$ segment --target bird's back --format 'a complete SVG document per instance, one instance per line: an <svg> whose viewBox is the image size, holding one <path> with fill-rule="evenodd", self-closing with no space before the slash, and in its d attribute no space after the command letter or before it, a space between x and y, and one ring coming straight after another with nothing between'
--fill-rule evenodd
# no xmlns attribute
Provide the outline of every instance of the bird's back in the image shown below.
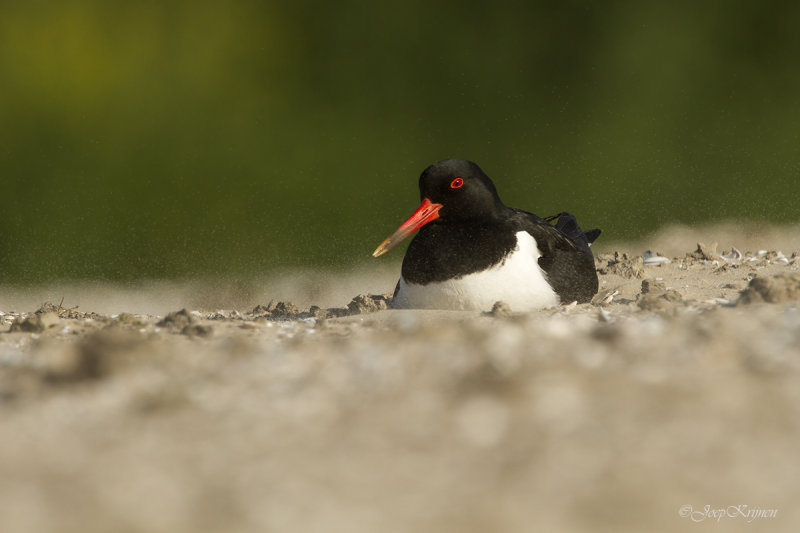
<svg viewBox="0 0 800 533"><path fill-rule="evenodd" d="M575 301L581 303L590 301L598 289L598 281L590 244L600 235L600 230L582 231L574 216L566 212L545 219L519 209L514 209L513 219L519 228L531 234L537 242L540 253L539 264L546 274L550 284L559 296L563 304ZM552 219L556 221L555 225L549 224Z"/></svg>

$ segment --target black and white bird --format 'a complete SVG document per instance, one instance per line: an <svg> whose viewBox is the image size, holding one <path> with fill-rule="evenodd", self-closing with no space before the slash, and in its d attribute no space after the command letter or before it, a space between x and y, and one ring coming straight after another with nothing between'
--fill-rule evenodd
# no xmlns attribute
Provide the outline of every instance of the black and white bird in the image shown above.
<svg viewBox="0 0 800 533"><path fill-rule="evenodd" d="M419 229L407 250L402 265L401 276L394 293L393 308L489 310L497 300L507 303L513 311L527 311L569 303L590 301L598 289L598 281L590 245L600 234L600 230L582 231L573 215L566 212L545 219L520 209L508 207L501 201L493 183L476 163L459 159L439 161L425 169L418 180L422 205L374 251L373 256L378 257Z"/></svg>

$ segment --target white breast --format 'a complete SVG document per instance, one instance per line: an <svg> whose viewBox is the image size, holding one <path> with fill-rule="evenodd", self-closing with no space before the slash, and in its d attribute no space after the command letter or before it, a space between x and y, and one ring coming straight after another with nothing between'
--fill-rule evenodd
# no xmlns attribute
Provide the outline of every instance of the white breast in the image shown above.
<svg viewBox="0 0 800 533"><path fill-rule="evenodd" d="M397 294L393 302L393 307L400 308L469 310L489 311L495 302L502 301L508 304L513 311L523 312L558 305L560 300L547 281L546 276L538 264L538 259L541 255L535 239L526 231L516 232L517 246L501 263L481 272L442 282L434 282L422 285L407 282L401 277Z"/></svg>

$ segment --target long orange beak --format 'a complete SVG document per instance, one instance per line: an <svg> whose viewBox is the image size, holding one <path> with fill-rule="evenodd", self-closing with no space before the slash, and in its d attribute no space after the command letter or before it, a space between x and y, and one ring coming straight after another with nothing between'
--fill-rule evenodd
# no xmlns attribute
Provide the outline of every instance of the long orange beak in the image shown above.
<svg viewBox="0 0 800 533"><path fill-rule="evenodd" d="M441 204L433 203L426 197L417 210L387 238L380 245L373 253L373 257L377 257L385 253L423 226L439 217L438 211L444 206Z"/></svg>

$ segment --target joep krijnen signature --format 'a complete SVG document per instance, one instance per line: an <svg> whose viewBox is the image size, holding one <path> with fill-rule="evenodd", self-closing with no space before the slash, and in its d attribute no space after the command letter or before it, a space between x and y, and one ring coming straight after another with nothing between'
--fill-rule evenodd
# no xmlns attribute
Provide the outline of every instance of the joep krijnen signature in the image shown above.
<svg viewBox="0 0 800 533"><path fill-rule="evenodd" d="M752 522L757 519L776 518L778 513L778 509L766 509L758 507L752 507L746 504L732 505L725 507L713 507L707 504L701 508L694 508L691 504L687 504L680 507L678 513L681 518L688 518L694 522L702 522L706 520L715 520L718 522L724 518L741 519L748 522Z"/></svg>

